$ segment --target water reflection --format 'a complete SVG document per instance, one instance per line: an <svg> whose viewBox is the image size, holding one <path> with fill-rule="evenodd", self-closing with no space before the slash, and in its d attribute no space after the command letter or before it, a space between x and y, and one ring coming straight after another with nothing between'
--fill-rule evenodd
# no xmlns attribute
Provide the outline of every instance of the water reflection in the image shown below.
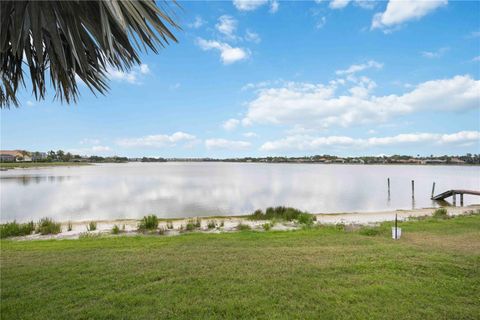
<svg viewBox="0 0 480 320"><path fill-rule="evenodd" d="M457 188L480 189L480 179L477 167L378 166L338 165L199 163L131 163L127 164L108 164L83 167L36 169L8 171L0 173L1 221L37 219L48 216L61 220L73 220L135 218L152 213L162 217L245 214L259 208L280 205L294 206L312 212L370 211L433 206L430 199L431 183L435 179L438 190ZM410 182L415 179L416 198L412 199ZM386 178L390 177L391 193L387 193ZM466 198L465 205L475 201L474 197Z"/></svg>
<svg viewBox="0 0 480 320"><path fill-rule="evenodd" d="M22 185L27 185L31 183L35 183L37 184L43 182L56 183L60 183L66 180L68 180L72 178L71 176L52 176L30 175L21 175L19 176L4 176L0 177L0 182L1 184L8 183L18 183Z"/></svg>

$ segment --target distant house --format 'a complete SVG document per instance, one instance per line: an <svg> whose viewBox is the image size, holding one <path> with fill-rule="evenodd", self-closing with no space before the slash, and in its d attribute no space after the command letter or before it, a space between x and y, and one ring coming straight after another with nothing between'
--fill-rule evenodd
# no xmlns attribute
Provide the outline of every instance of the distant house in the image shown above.
<svg viewBox="0 0 480 320"><path fill-rule="evenodd" d="M0 150L0 161L5 162L12 162L16 161L23 162L28 162L32 161L32 159L29 153L25 151L21 150Z"/></svg>
<svg viewBox="0 0 480 320"><path fill-rule="evenodd" d="M465 164L465 161L462 160L458 158L451 158L450 163L457 164Z"/></svg>

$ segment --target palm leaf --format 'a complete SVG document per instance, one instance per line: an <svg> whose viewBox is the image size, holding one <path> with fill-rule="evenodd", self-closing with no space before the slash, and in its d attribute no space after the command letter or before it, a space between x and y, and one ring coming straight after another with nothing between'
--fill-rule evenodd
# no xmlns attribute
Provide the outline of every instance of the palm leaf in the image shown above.
<svg viewBox="0 0 480 320"><path fill-rule="evenodd" d="M25 87L23 68L27 65L33 92L37 100L45 99L46 90L46 78L49 78L56 98L69 103L78 99L78 79L82 80L93 93L98 92L104 94L108 91L107 66L124 71L129 70L132 66L140 64L139 51L149 49L156 53L159 47L163 48L171 41L178 42L171 29L180 29L173 19L174 13L171 9L170 3L164 2L157 4L153 0L63 1L33 1L0 1L0 59L1 63L0 108L18 106L17 91L20 85Z"/></svg>

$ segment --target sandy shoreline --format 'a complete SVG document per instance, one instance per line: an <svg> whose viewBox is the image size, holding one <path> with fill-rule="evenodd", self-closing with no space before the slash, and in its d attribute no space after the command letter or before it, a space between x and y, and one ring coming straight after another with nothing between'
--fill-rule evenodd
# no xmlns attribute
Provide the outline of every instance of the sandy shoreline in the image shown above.
<svg viewBox="0 0 480 320"><path fill-rule="evenodd" d="M438 208L420 208L422 209L404 210L398 210L371 212L329 213L315 214L317 218L316 224L371 225L386 221L393 221L396 214L399 220L406 220L411 217L429 216ZM138 235L137 228L139 220L133 219L119 219L117 220L97 220L97 229L94 231L87 231L87 226L89 221L72 222L72 231L67 231L68 222L62 222L62 232L55 235L46 235L34 234L26 236L13 238L11 239L22 240L73 239L77 239L82 236L87 236L106 235L110 234L114 225L117 225L122 231L119 235L130 236ZM227 217L222 217L214 216L212 217L199 217L201 220L201 227L195 232L211 233L232 232L237 231L237 227L240 223L248 225L254 230L263 231L263 225L269 221L255 221L249 220L244 216L237 217L233 216ZM164 230L164 235L169 236L173 236L181 234L185 229L186 225L191 218L184 218L182 219L160 219L159 228ZM472 211L480 210L480 205L472 205L461 207L446 207L448 214L452 216L459 215ZM279 231L295 230L301 227L293 222L276 222L270 230ZM215 220L217 227L213 229L208 229L207 223ZM174 226L170 229L167 228L167 221Z"/></svg>

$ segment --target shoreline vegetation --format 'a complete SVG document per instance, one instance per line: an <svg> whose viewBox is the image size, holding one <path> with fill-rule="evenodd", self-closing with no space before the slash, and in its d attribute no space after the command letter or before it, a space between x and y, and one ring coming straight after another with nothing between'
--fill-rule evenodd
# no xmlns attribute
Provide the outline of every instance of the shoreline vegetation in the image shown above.
<svg viewBox="0 0 480 320"><path fill-rule="evenodd" d="M183 236L171 237L152 234L131 236L122 236L122 227L118 228L119 236L86 236L74 241L21 241L1 240L2 283L0 311L4 319L101 319L114 318L135 319L196 319L200 318L245 319L261 318L344 319L360 318L371 319L399 318L439 319L473 319L478 317L480 280L480 213L449 217L443 210L438 216L418 218L398 223L403 235L398 241L391 238L391 222L355 228L345 225L316 225L287 232L259 231L240 226L236 232L213 234L186 231ZM193 228L198 222L192 218Z"/></svg>
<svg viewBox="0 0 480 320"><path fill-rule="evenodd" d="M153 214L146 216L139 220L135 219L74 221L59 222L47 217L43 218L36 224L32 221L21 223L15 221L0 224L0 238L8 238L22 240L75 239L86 237L101 237L121 234L131 236L150 234L176 236L193 231L201 233L228 233L240 230L267 231L289 231L322 226L342 226L346 228L358 229L380 225L384 223L393 221L397 215L399 221L406 221L441 215L449 217L472 214L480 214L480 205L472 205L463 207L429 208L406 210L371 212L357 213L359 212L324 214L311 214L294 208L284 207L272 207L265 210L257 210L251 214L240 216L217 216L174 218L160 218Z"/></svg>
<svg viewBox="0 0 480 320"><path fill-rule="evenodd" d="M369 165L367 164L402 165L480 165L480 154L452 155L435 156L433 155L422 157L418 155L414 156L404 155L343 157L332 155L318 155L298 157L289 157L281 156L230 158L221 159L211 158L181 158L145 157L133 158L114 156L105 157L93 155L91 156L83 156L66 152L62 150L45 152L32 152L24 150L0 150L0 170L5 170L17 168L29 168L53 166L75 166L85 164L99 163L156 162L222 162L245 163L284 163L307 164L346 164Z"/></svg>

